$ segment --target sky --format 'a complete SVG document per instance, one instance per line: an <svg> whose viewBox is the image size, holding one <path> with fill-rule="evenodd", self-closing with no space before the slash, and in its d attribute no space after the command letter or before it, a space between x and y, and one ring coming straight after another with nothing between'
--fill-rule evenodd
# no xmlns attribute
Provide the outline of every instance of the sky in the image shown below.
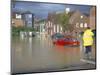
<svg viewBox="0 0 100 75"><path fill-rule="evenodd" d="M45 3L33 2L29 2L25 1L27 2L23 1L16 1L14 4L16 6L12 7L12 12L15 11L19 11L24 12L29 11L34 14L37 18L46 19L48 15L48 13L53 12L61 12L65 11L66 8L70 8L70 11L74 11L79 10L81 12L89 15L89 13L91 6L87 5L79 5L65 4L59 4L55 3L57 4L51 3ZM11 4L13 5L13 3Z"/></svg>

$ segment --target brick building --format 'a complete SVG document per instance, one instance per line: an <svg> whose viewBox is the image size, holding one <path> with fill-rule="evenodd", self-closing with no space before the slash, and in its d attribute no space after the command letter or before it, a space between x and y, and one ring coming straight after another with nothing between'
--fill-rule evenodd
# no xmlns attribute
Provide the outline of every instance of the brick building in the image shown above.
<svg viewBox="0 0 100 75"><path fill-rule="evenodd" d="M96 7L94 5L90 10L90 25L91 29L95 30L96 28Z"/></svg>
<svg viewBox="0 0 100 75"><path fill-rule="evenodd" d="M87 14L83 14L79 11L78 10L74 12L69 12L70 16L69 20L69 24L73 27L73 31L72 32L66 31L66 34L69 34L75 36L77 32L78 33L84 31L84 30L89 24L89 16ZM54 21L54 19L57 15L57 13L51 13L50 15L49 13L48 19L46 25L48 34L50 34L50 35L54 33L63 33L62 26L58 24L57 25ZM67 15L67 14L66 13L66 15Z"/></svg>
<svg viewBox="0 0 100 75"><path fill-rule="evenodd" d="M21 13L17 12L13 12L12 15L12 26L19 27L34 27L34 15L32 13L28 12Z"/></svg>

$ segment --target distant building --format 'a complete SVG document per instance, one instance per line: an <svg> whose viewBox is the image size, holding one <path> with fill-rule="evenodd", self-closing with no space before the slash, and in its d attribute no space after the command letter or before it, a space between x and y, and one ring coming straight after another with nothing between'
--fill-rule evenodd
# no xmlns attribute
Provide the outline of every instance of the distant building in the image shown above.
<svg viewBox="0 0 100 75"><path fill-rule="evenodd" d="M71 16L69 20L69 24L73 25L74 29L73 33L74 32L73 34L78 33L84 31L85 28L89 26L89 15L85 14L83 14L79 11L78 10L74 12L71 14Z"/></svg>
<svg viewBox="0 0 100 75"><path fill-rule="evenodd" d="M23 12L23 19L25 23L25 26L28 27L34 27L34 15L33 14L29 12L25 12L24 14Z"/></svg>
<svg viewBox="0 0 100 75"><path fill-rule="evenodd" d="M23 27L24 25L24 20L22 18L22 14L21 13L13 12L12 15L12 24L11 25L15 27Z"/></svg>
<svg viewBox="0 0 100 75"><path fill-rule="evenodd" d="M96 7L94 5L90 10L90 25L91 29L95 30L96 28Z"/></svg>
<svg viewBox="0 0 100 75"><path fill-rule="evenodd" d="M66 33L71 35L75 36L77 32L78 33L84 31L85 28L89 26L89 16L87 14L83 14L79 11L78 10L74 12L69 12L70 18L69 19L69 23L73 28L72 32L67 31ZM63 30L61 25L55 23L54 20L54 19L57 15L56 14L58 13L52 13L48 15L48 19L46 25L48 34L50 34L50 35L54 33L58 33L56 32L60 33L63 33ZM67 15L67 14L66 13L66 15Z"/></svg>
<svg viewBox="0 0 100 75"><path fill-rule="evenodd" d="M55 14L60 14L58 13L49 13L48 16L48 18L46 22L45 28L48 34L51 35L55 33L62 33L62 29L61 25L55 23L54 21L54 17L58 16Z"/></svg>
<svg viewBox="0 0 100 75"><path fill-rule="evenodd" d="M13 12L12 15L12 26L19 27L34 27L34 15L32 13L26 12L25 13Z"/></svg>
<svg viewBox="0 0 100 75"><path fill-rule="evenodd" d="M36 31L40 31L40 26L39 19L38 18L34 18L34 27Z"/></svg>
<svg viewBox="0 0 100 75"><path fill-rule="evenodd" d="M49 35L51 35L55 33L62 33L63 31L62 32L62 28L59 24L55 24L51 21L48 21L46 24L46 30Z"/></svg>

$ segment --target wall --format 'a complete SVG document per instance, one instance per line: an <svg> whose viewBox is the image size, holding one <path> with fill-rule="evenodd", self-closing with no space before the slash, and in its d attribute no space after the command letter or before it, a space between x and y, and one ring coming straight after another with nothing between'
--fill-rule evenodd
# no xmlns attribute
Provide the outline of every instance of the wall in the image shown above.
<svg viewBox="0 0 100 75"><path fill-rule="evenodd" d="M96 7L92 7L90 11L90 26L92 29L96 29Z"/></svg>

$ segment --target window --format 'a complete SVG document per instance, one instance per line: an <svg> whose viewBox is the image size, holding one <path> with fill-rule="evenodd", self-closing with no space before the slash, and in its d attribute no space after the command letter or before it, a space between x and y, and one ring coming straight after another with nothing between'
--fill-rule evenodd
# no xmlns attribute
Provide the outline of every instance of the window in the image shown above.
<svg viewBox="0 0 100 75"><path fill-rule="evenodd" d="M57 25L57 32L59 32L59 25Z"/></svg>
<svg viewBox="0 0 100 75"><path fill-rule="evenodd" d="M16 14L16 19L21 19L21 14Z"/></svg>
<svg viewBox="0 0 100 75"><path fill-rule="evenodd" d="M87 27L87 23L86 24L85 22L84 27Z"/></svg>
<svg viewBox="0 0 100 75"><path fill-rule="evenodd" d="M32 18L32 16L33 15L29 14L29 18Z"/></svg>
<svg viewBox="0 0 100 75"><path fill-rule="evenodd" d="M63 28L61 26L60 29L61 33L63 30Z"/></svg>
<svg viewBox="0 0 100 75"><path fill-rule="evenodd" d="M54 34L56 31L56 26L54 24Z"/></svg>
<svg viewBox="0 0 100 75"><path fill-rule="evenodd" d="M12 24L14 24L14 21L12 19Z"/></svg>
<svg viewBox="0 0 100 75"><path fill-rule="evenodd" d="M79 23L76 23L76 28L79 28Z"/></svg>
<svg viewBox="0 0 100 75"><path fill-rule="evenodd" d="M83 23L80 23L80 27L83 28Z"/></svg>

